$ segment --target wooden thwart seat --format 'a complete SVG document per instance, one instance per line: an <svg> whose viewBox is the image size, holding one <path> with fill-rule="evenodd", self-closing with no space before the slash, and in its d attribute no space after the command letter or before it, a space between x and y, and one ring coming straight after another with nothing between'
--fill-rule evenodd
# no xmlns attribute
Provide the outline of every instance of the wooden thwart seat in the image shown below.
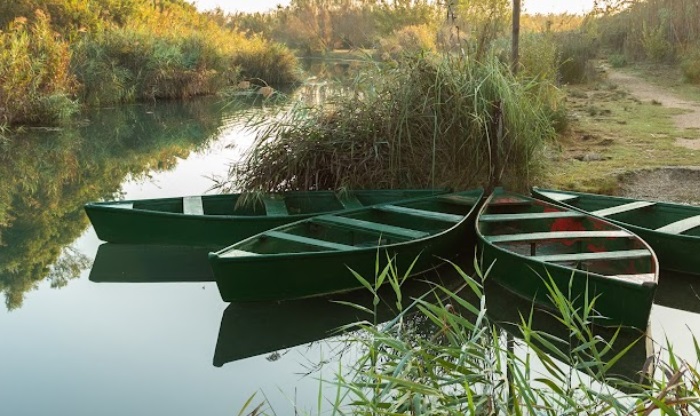
<svg viewBox="0 0 700 416"><path fill-rule="evenodd" d="M357 198L355 195L349 193L345 193L337 196L338 201L342 204L345 209L354 209L363 208L364 206Z"/></svg>
<svg viewBox="0 0 700 416"><path fill-rule="evenodd" d="M476 204L479 199L475 197L463 195L444 195L436 197L438 200L444 202L451 204L458 205L472 206Z"/></svg>
<svg viewBox="0 0 700 416"><path fill-rule="evenodd" d="M337 250L350 250L355 248L353 246L317 239L276 231L268 231L264 233L265 236L283 240L293 242L314 246Z"/></svg>
<svg viewBox="0 0 700 416"><path fill-rule="evenodd" d="M188 197L183 197L183 213L190 215L204 215L203 204L201 196L190 196Z"/></svg>
<svg viewBox="0 0 700 416"><path fill-rule="evenodd" d="M385 212L404 214L423 218L455 223L462 221L464 217L459 215L439 212L418 209L393 205L384 205L376 208L377 210Z"/></svg>
<svg viewBox="0 0 700 416"><path fill-rule="evenodd" d="M639 209L655 205L655 202L647 201L636 201L612 207L594 211L591 212L591 214L598 216L604 217L630 211Z"/></svg>
<svg viewBox="0 0 700 416"><path fill-rule="evenodd" d="M547 255L542 255L532 256L532 258L542 261L549 262L589 261L594 260L608 260L625 259L642 258L651 256L651 252L648 250L639 249L635 250L626 250L597 252L574 253Z"/></svg>
<svg viewBox="0 0 700 416"><path fill-rule="evenodd" d="M285 202L283 198L276 198L269 196L263 196L262 199L265 206L266 212L269 215L279 215L284 216L289 215Z"/></svg>
<svg viewBox="0 0 700 416"><path fill-rule="evenodd" d="M621 230L613 230L609 231L574 231L552 232L541 232L514 234L488 236L484 237L491 242L522 242L543 240L556 239L571 239L594 238L612 238L633 237L633 234L627 231Z"/></svg>
<svg viewBox="0 0 700 416"><path fill-rule="evenodd" d="M242 257L253 256L259 256L259 254L242 250L234 249L227 251L219 255L219 257L226 258Z"/></svg>
<svg viewBox="0 0 700 416"><path fill-rule="evenodd" d="M522 220L556 219L563 218L578 218L585 217L585 214L579 212L569 211L555 211L551 212L522 213L514 214L485 214L480 216L480 221L487 222L517 221Z"/></svg>
<svg viewBox="0 0 700 416"><path fill-rule="evenodd" d="M608 276L617 279L634 283L643 284L649 282L655 282L657 277L656 273L640 273L636 274L627 274Z"/></svg>
<svg viewBox="0 0 700 416"><path fill-rule="evenodd" d="M335 224L377 232L385 234L389 234L402 237L412 238L422 238L431 235L427 232L400 227L351 218L331 215L326 215L315 218L313 221L318 222L323 222Z"/></svg>
<svg viewBox="0 0 700 416"><path fill-rule="evenodd" d="M672 234L680 234L684 232L700 226L700 215L691 217L677 221L656 229L656 231L661 232Z"/></svg>
<svg viewBox="0 0 700 416"><path fill-rule="evenodd" d="M539 191L539 193L555 201L563 202L578 199L579 197L575 195L571 195L557 192L553 192Z"/></svg>

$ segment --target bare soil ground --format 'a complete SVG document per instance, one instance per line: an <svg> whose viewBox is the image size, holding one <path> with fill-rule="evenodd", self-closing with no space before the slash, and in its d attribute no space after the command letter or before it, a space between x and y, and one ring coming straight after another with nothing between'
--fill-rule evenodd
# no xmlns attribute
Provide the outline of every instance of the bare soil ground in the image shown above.
<svg viewBox="0 0 700 416"><path fill-rule="evenodd" d="M672 167L647 170L641 170L623 175L620 179L620 194L630 197L700 204L700 167ZM608 80L616 84L637 98L644 101L653 101L667 108L677 108L684 111L673 117L673 123L680 129L686 129L687 137L677 139L675 144L692 150L700 150L700 103L686 100L670 92L663 88L649 83L641 78L625 73L608 69Z"/></svg>
<svg viewBox="0 0 700 416"><path fill-rule="evenodd" d="M615 83L628 91L639 99L645 101L654 101L665 107L684 110L682 113L673 117L673 121L676 127L683 129L689 129L690 138L681 138L677 140L677 144L684 147L695 150L700 150L700 144L700 103L686 100L674 94L659 86L653 85L638 77L617 71L612 71L608 69L608 80Z"/></svg>

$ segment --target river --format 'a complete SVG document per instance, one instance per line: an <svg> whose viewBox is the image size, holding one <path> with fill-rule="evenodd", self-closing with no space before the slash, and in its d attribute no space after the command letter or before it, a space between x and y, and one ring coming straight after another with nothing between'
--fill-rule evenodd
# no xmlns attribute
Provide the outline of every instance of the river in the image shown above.
<svg viewBox="0 0 700 416"><path fill-rule="evenodd" d="M3 415L24 415L235 415L254 393L254 405L263 401L277 414L325 413L331 406L319 397L335 394L331 386L319 390L319 379L331 380L339 368L348 368L360 352L347 348L342 335L315 342L351 318L337 306L321 300L275 304L228 305L221 300L215 284L208 280L206 265L184 262L188 249L161 249L152 263L142 266L143 248L101 246L81 207L88 201L115 198L131 199L212 193L213 179L226 177L229 164L237 162L253 140L253 133L243 128L241 113L263 110L257 102L234 108L212 98L189 102L130 105L92 111L76 126L59 129L28 129L19 140L0 144L0 286L8 306L0 309L0 401ZM695 282L682 277L663 278L652 314L651 335L663 345L667 337L681 357L695 358L691 334L700 334L700 300L690 288ZM324 99L319 85L295 93L312 101ZM131 282L118 282L127 273Z"/></svg>

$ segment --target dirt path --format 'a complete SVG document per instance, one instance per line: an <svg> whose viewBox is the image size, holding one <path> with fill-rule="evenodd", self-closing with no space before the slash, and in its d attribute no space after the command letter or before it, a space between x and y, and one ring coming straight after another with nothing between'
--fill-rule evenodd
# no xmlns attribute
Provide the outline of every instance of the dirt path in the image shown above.
<svg viewBox="0 0 700 416"><path fill-rule="evenodd" d="M609 69L607 69L608 79L612 82L627 90L634 96L643 101L650 101L654 100L667 108L677 108L685 111L673 117L674 124L681 129L688 129L689 138L677 140L677 144L684 147L695 150L700 150L700 116L700 103L686 100L672 93L661 87L653 85L638 77Z"/></svg>

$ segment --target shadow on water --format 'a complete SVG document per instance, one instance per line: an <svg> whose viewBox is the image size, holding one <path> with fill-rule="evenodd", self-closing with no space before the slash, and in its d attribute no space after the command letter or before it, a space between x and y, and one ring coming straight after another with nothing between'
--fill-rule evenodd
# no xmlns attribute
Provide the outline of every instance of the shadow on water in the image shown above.
<svg viewBox="0 0 700 416"><path fill-rule="evenodd" d="M219 367L231 362L259 355L279 352L292 347L318 341L352 331L352 324L362 321L378 324L389 321L398 315L397 298L392 288L385 284L379 291L381 301L376 308L376 316L346 304L351 303L373 311L373 296L368 290L362 290L314 298L274 302L230 303L223 313L212 365ZM89 279L94 282L158 283L163 282L201 282L214 280L207 259L208 248L193 247L116 244L100 245ZM611 369L608 375L631 381L639 381L651 369L649 365L653 352L648 335L636 330L621 330L616 337L611 329L598 328L594 334L605 340L615 339L612 350L602 358L611 358L628 346L634 344ZM521 322L521 316L530 317L532 303L487 280L484 288L488 318L502 330L518 339L522 339L523 334L515 324ZM402 309L408 307L414 299L423 296L429 301L438 301L436 293L429 293L438 284L457 293L472 304L479 305L479 299L465 285L463 277L449 264L436 270L406 281L402 287ZM570 342L557 345L563 352L571 351L579 345L571 340L570 332L550 313L536 308L532 313L532 329ZM421 323L416 314L408 314L405 319L415 319L418 326L427 326L422 330L427 334L435 333L436 328L425 322ZM468 274L473 275L469 264L459 264ZM473 314L464 312L463 317L474 320Z"/></svg>
<svg viewBox="0 0 700 416"><path fill-rule="evenodd" d="M120 283L142 283L189 282L211 282L215 280L208 262L207 255L211 250L205 247L161 245L117 244L106 243L99 246L88 280L98 283L103 282Z"/></svg>

